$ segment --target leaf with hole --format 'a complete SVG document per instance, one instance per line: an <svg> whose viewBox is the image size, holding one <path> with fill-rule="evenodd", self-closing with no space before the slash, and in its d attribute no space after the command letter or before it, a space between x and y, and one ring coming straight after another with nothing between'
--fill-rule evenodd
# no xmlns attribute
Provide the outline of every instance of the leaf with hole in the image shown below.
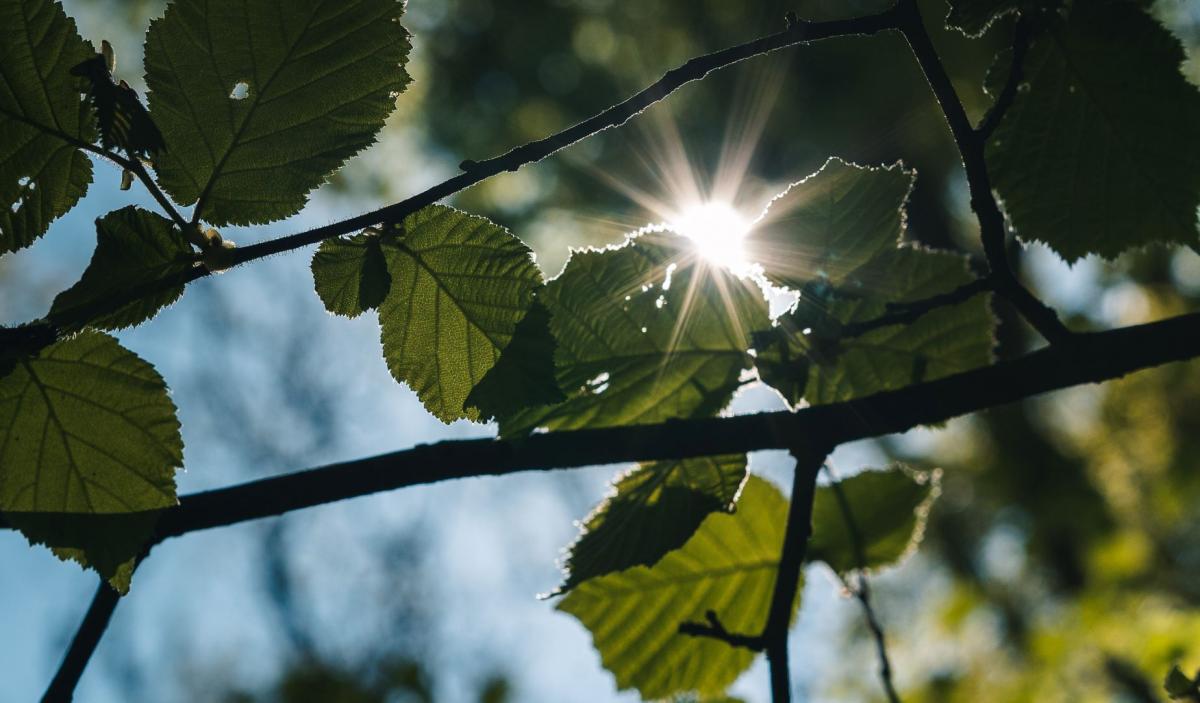
<svg viewBox="0 0 1200 703"><path fill-rule="evenodd" d="M398 23L405 4L391 0L299 0L244 3L239 0L174 0L162 18L152 22L147 34L145 60L151 116L165 138L167 149L155 162L160 183L173 198L186 205L196 203L203 219L216 225L264 223L291 215L303 207L308 193L351 157L372 143L410 79L403 67L409 51L408 32Z"/></svg>
<svg viewBox="0 0 1200 703"><path fill-rule="evenodd" d="M133 287L148 284L185 271L195 264L194 252L171 221L159 215L131 206L109 213L96 221L97 246L89 265L78 282L55 298L49 317L59 325L72 325L71 318L77 311L100 303ZM133 326L151 318L161 309L172 304L183 295L184 285L180 285L143 297L114 312L90 319L89 326L111 330Z"/></svg>
<svg viewBox="0 0 1200 703"><path fill-rule="evenodd" d="M48 543L60 556L72 558L96 569L119 588L127 589L132 562L151 533L155 512L176 505L174 472L182 465L182 441L174 407L163 380L151 366L101 332L89 331L47 347L33 357L16 359L7 375L0 379L0 511L33 541Z"/></svg>
<svg viewBox="0 0 1200 703"><path fill-rule="evenodd" d="M84 82L70 74L70 68L95 55L57 1L45 0L7 0L0 4L0 136L0 254L27 247L45 233L51 222L71 209L85 193L92 179L91 161L78 146L91 143L96 137L95 121L88 103L80 95Z"/></svg>
<svg viewBox="0 0 1200 703"><path fill-rule="evenodd" d="M583 521L581 534L568 550L565 566L567 577L558 592L565 592L592 578L639 565L652 566L669 551L682 547L709 514L720 511L731 512L738 493L747 477L747 464L745 455L725 455L648 463L622 474L614 481L612 494Z"/></svg>
<svg viewBox="0 0 1200 703"><path fill-rule="evenodd" d="M636 688L645 699L658 699L691 690L705 696L719 696L752 663L755 653L717 640L679 634L680 623L704 621L707 610L714 611L727 631L757 636L765 625L781 551L787 514L787 501L773 485L753 476L746 483L735 514L713 513L680 549L670 552L652 567L640 566L588 580L575 587L556 607L576 617L590 631L604 666L615 675L619 689Z"/></svg>
<svg viewBox="0 0 1200 703"><path fill-rule="evenodd" d="M1070 263L1092 252L1111 259L1126 250L1154 243L1197 244L1197 208L1200 204L1200 93L1179 72L1184 55L1178 40L1134 3L1075 2L1066 21L1055 17L1035 39L1025 62L1026 88L1021 90L987 146L987 162L1009 218L1022 240L1044 242Z"/></svg>

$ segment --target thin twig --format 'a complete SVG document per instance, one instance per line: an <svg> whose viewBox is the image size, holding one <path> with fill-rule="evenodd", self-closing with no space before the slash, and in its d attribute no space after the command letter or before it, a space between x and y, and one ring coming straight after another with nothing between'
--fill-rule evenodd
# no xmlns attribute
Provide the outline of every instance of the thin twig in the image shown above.
<svg viewBox="0 0 1200 703"><path fill-rule="evenodd" d="M745 648L757 652L763 651L765 645L762 635L748 635L729 632L720 621L715 611L709 609L705 615L707 623L687 622L681 623L678 628L678 633L695 637L704 637L716 639L735 647Z"/></svg>
<svg viewBox="0 0 1200 703"><path fill-rule="evenodd" d="M899 28L909 44L939 104L950 129L964 165L970 192L970 203L980 223L982 242L996 292L1012 303L1026 320L1050 343L1059 343L1072 341L1072 332L1063 324L1054 311L1039 300L1019 282L1009 263L1006 248L1006 229L1003 215L994 196L984 155L985 140L974 129L924 26L916 0L899 0L897 5Z"/></svg>
<svg viewBox="0 0 1200 703"><path fill-rule="evenodd" d="M87 612L68 649L60 666L42 698L42 703L63 703L72 700L75 688L103 635L120 599L119 593L106 582L102 580Z"/></svg>
<svg viewBox="0 0 1200 703"><path fill-rule="evenodd" d="M896 27L896 9L881 13L852 19L823 22L795 21L783 31L692 59L668 72L659 80L627 99L569 128L543 139L520 146L500 156L482 161L463 161L464 172L400 202L351 218L303 232L257 243L228 252L226 264L230 267L297 249L383 223L396 222L424 207L439 201L500 173L517 170L602 131L619 126L683 86L736 63L783 49L827 38L873 34ZM107 299L75 309L70 320L62 321L61 328L70 329L86 326L90 321L111 313L139 299L209 276L213 272L201 265L140 286L133 286ZM6 329L0 328L0 344L4 341ZM36 323L54 328L47 322Z"/></svg>
<svg viewBox="0 0 1200 703"><path fill-rule="evenodd" d="M845 338L856 337L879 328L896 325L911 324L930 312L940 308L955 305L966 301L980 293L992 290L993 284L990 278L984 277L975 279L948 292L912 302L889 303L884 314L876 318L859 322L847 324L841 327L839 336Z"/></svg>
<svg viewBox="0 0 1200 703"><path fill-rule="evenodd" d="M1015 100L1020 84L1024 78L1024 63L1032 37L1032 22L1022 13L1015 24L1011 51L1012 55L1006 82L993 104L975 131L980 141L986 143Z"/></svg>
<svg viewBox="0 0 1200 703"><path fill-rule="evenodd" d="M852 585L843 579L849 591L854 594L863 609L866 621L874 639L879 666L879 673L882 686L890 703L902 703L894 685L892 668L886 645L885 632L871 602L869 582L864 572L867 562L862 536L844 491L832 466L827 463L824 468L831 478L831 486L851 538L858 570L855 579L857 583Z"/></svg>

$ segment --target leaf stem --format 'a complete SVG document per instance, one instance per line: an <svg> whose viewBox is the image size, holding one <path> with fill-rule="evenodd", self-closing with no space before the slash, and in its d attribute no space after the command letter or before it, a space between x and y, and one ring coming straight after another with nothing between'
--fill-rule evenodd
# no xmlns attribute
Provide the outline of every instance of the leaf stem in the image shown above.
<svg viewBox="0 0 1200 703"><path fill-rule="evenodd" d="M993 194L985 158L985 137L973 128L953 85L925 27L916 0L897 0L898 27L906 39L940 106L963 162L970 192L970 202L980 224L982 242L995 291L1014 305L1021 314L1045 339L1053 344L1071 341L1073 335L1053 311L1022 285L1011 268L1006 251L1006 227L1003 215Z"/></svg>

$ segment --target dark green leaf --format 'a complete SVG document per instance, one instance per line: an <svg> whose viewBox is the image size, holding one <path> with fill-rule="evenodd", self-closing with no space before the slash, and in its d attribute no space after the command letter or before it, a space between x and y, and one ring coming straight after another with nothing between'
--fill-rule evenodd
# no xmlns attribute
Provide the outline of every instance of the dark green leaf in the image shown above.
<svg viewBox="0 0 1200 703"><path fill-rule="evenodd" d="M868 470L841 481L836 486L820 486L815 495L812 515L813 535L809 543L807 557L808 561L823 561L840 574L861 568L874 569L897 562L917 546L922 536L929 509L939 493L939 472L914 472L899 465L885 470ZM852 519L852 524L845 519L847 508ZM845 503L839 501L838 488Z"/></svg>
<svg viewBox="0 0 1200 703"><path fill-rule="evenodd" d="M390 289L391 280L381 246L381 238L374 234L361 234L353 237L331 239L323 242L314 256L311 265L316 290L328 311L353 318L368 310L378 308Z"/></svg>
<svg viewBox="0 0 1200 703"><path fill-rule="evenodd" d="M1111 258L1126 250L1156 242L1197 243L1197 207L1200 203L1200 94L1179 72L1184 55L1176 38L1133 3L1075 2L1066 22L1052 22L1031 47L1024 66L1027 82L988 145L987 160L1008 214L1022 239L1043 241L1070 262L1093 252Z"/></svg>
<svg viewBox="0 0 1200 703"><path fill-rule="evenodd" d="M644 464L614 480L613 494L596 508L583 522L581 535L569 549L566 564L567 577L559 591L564 592L591 578L639 565L652 566L667 553L682 546L710 513L731 510L738 492L747 476L745 455L727 455Z"/></svg>
<svg viewBox="0 0 1200 703"><path fill-rule="evenodd" d="M0 136L0 248L0 254L28 246L45 232L52 221L72 208L86 191L92 177L91 162L77 147L79 143L91 144L95 137L94 119L87 102L80 98L82 81L70 75L70 68L95 54L78 34L74 21L65 14L60 4L49 0L8 0L0 3Z"/></svg>
<svg viewBox="0 0 1200 703"><path fill-rule="evenodd" d="M97 246L90 263L79 282L56 297L49 316L53 320L77 307L92 304L118 294L133 286L145 284L190 268L195 260L193 252L169 219L128 205L97 220ZM135 325L151 318L162 308L175 302L184 293L182 285L140 299L113 313L92 321L90 325L102 329L117 329Z"/></svg>
<svg viewBox="0 0 1200 703"><path fill-rule="evenodd" d="M98 125L101 144L111 150L124 151L143 158L155 155L164 148L163 137L134 90L123 82L115 82L110 72L107 59L101 53L96 55L72 68L71 73L86 78L89 83L88 97L94 107ZM111 52L111 47L105 43L105 49Z"/></svg>
<svg viewBox="0 0 1200 703"><path fill-rule="evenodd" d="M590 631L605 667L615 675L619 689L636 688L645 699L656 699L692 690L703 695L720 695L753 660L754 653L714 639L686 636L677 631L682 622L704 622L706 611L714 610L728 631L757 635L765 624L786 523L787 502L777 489L762 479L751 477L746 483L735 514L712 513L682 548L667 554L653 567L640 566L585 581L572 590L556 607L574 616Z"/></svg>
<svg viewBox="0 0 1200 703"><path fill-rule="evenodd" d="M558 343L556 357L559 385L567 393L567 401L554 407L528 410L500 420L503 434L520 434L541 426L560 429L657 422L667 419L716 414L726 405L739 385L740 374L749 364L749 331L767 326L767 308L761 290L753 283L708 266L682 247L678 236L646 234L616 249L576 251L561 275L547 285L543 299L552 314L551 329Z"/></svg>
<svg viewBox="0 0 1200 703"><path fill-rule="evenodd" d="M428 410L446 423L460 418L479 419L479 410L464 407L469 394L496 364L531 305L542 278L528 248L506 230L485 219L436 204L420 210L383 235L382 249L391 283L389 291L379 307L384 357L393 376L413 388Z"/></svg>
<svg viewBox="0 0 1200 703"><path fill-rule="evenodd" d="M409 50L408 33L398 22L405 4L391 0L276 0L246 3L241 0L175 0L161 19L152 22L147 36L145 58L151 115L164 135L168 148L156 162L161 185L181 204L200 203L202 217L215 225L265 223L293 214L303 206L309 193L350 157L372 143L409 79L403 68Z"/></svg>
<svg viewBox="0 0 1200 703"><path fill-rule="evenodd" d="M88 331L48 347L35 356L18 360L8 375L0 379L0 511L14 515L14 524L27 529L30 540L47 542L62 554L98 569L118 587L127 586L131 559L141 550L153 521L149 514L176 504L174 473L182 464L182 442L174 405L161 378L153 368L103 333Z"/></svg>
<svg viewBox="0 0 1200 703"><path fill-rule="evenodd" d="M839 286L844 278L877 255L898 246L903 228L903 205L915 177L898 164L885 168L867 168L849 164L835 158L827 161L820 171L793 185L772 200L764 216L747 237L748 258L761 264L767 277L774 283L798 290L818 279Z"/></svg>
<svg viewBox="0 0 1200 703"><path fill-rule="evenodd" d="M557 383L554 362L556 343L550 331L550 313L540 301L535 299L528 312L517 326L511 341L501 354L494 367L484 376L467 397L466 407L477 409L481 418L505 417L527 408L557 404L566 399Z"/></svg>

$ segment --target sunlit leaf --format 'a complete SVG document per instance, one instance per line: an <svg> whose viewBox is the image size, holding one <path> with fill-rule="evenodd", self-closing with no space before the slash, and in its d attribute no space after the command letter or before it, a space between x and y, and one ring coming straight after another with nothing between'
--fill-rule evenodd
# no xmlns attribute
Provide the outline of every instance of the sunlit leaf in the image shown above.
<svg viewBox="0 0 1200 703"><path fill-rule="evenodd" d="M195 260L193 251L168 219L132 206L111 212L97 220L97 246L89 265L78 282L55 298L50 315L53 320L75 308L102 301L140 284L145 284L182 271L192 266ZM183 285L141 298L113 313L92 320L91 325L101 329L117 329L132 326L151 318L162 308L175 302L183 294Z"/></svg>
<svg viewBox="0 0 1200 703"><path fill-rule="evenodd" d="M96 568L119 587L127 587L131 560L139 553L153 523L153 512L176 504L174 473L182 464L182 441L174 407L163 380L153 368L103 333L89 331L47 347L34 357L17 359L10 372L0 380L0 510L33 540L47 543L64 555Z"/></svg>
<svg viewBox="0 0 1200 703"><path fill-rule="evenodd" d="M1200 203L1200 92L1183 78L1179 68L1184 55L1176 38L1132 2L1074 2L1068 20L1050 22L1031 48L1025 62L1026 83L988 145L987 159L995 185L1020 238L1045 242L1069 262L1094 252L1111 259L1125 250L1156 242L1197 243L1197 207Z"/></svg>
<svg viewBox="0 0 1200 703"><path fill-rule="evenodd" d="M467 397L466 407L477 409L481 418L489 419L508 416L527 408L556 404L566 399L557 383L554 362L554 355L557 344L550 331L550 313L540 301L535 300L528 312L515 329L512 340L505 348L493 368L487 372Z"/></svg>
<svg viewBox="0 0 1200 703"><path fill-rule="evenodd" d="M954 254L906 247L887 252L847 279L845 288L829 291L825 298L806 299L802 296L796 309L782 318L774 331L776 341L764 347L756 360L763 381L776 387L793 405L800 399L792 395L800 388L809 404L831 403L931 380L985 365L991 361L994 323L985 295L978 295L963 303L931 310L912 323L885 326L854 336L840 335L844 325L874 320L885 314L888 302L910 302L950 291L972 279L961 256ZM801 373L808 374L801 384Z"/></svg>
<svg viewBox="0 0 1200 703"><path fill-rule="evenodd" d="M479 419L479 411L465 406L469 394L495 365L528 311L543 280L528 248L509 232L488 220L437 204L422 209L382 235L381 246L391 284L379 307L384 357L393 376L413 388L428 410L446 423L460 418Z"/></svg>
<svg viewBox="0 0 1200 703"><path fill-rule="evenodd" d="M374 234L362 234L351 237L330 239L323 242L314 256L311 265L316 291L328 310L333 313L353 318L364 312L379 307L390 288L391 280L383 253L380 237Z"/></svg>
<svg viewBox="0 0 1200 703"><path fill-rule="evenodd" d="M688 691L719 696L753 660L754 653L711 638L690 637L677 632L681 622L704 622L706 611L713 610L729 632L758 635L765 624L783 540L787 511L786 499L770 483L752 476L746 483L735 514L712 513L681 549L669 553L653 567L640 566L585 581L572 590L556 607L574 616L590 631L604 666L614 674L619 689L635 688L648 700Z"/></svg>
<svg viewBox="0 0 1200 703"><path fill-rule="evenodd" d="M165 137L167 150L155 161L161 184L177 201L187 205L199 201L203 218L217 225L262 223L291 215L304 205L308 193L350 157L372 143L409 79L403 68L409 51L408 32L398 23L405 3L389 0L275 0L249 3L238 0L175 0L162 18L152 22L147 36L145 58L151 115Z"/></svg>
<svg viewBox="0 0 1200 703"><path fill-rule="evenodd" d="M638 565L652 566L669 551L681 547L692 535L710 513L731 510L736 496L747 476L746 459L743 454L645 463L614 480L613 493L584 520L581 534L569 550L565 565L568 575L560 590L566 591L591 578Z"/></svg>
<svg viewBox="0 0 1200 703"><path fill-rule="evenodd" d="M812 519L813 535L809 543L806 557L808 561L822 561L840 573L862 568L871 569L895 563L916 547L921 538L930 506L939 493L939 472L916 472L899 466L884 470L868 470L837 482L837 487L821 486L815 494ZM843 507L837 493L839 488L845 502ZM852 519L852 524L846 520L846 508Z"/></svg>
<svg viewBox="0 0 1200 703"><path fill-rule="evenodd" d="M86 101L81 98L82 80L69 74L72 67L94 55L92 48L78 35L74 21L67 17L59 3L48 0L6 0L0 3L0 136L0 249L0 253L24 248L44 234L52 221L72 208L85 193L93 175L89 158L77 148L80 143L90 144L95 137L94 117Z"/></svg>
<svg viewBox="0 0 1200 703"><path fill-rule="evenodd" d="M672 235L643 236L617 249L576 251L561 275L547 285L543 300L552 315L551 328L558 345L556 356L559 383L568 400L554 407L533 409L500 420L504 434L519 434L541 426L559 429L656 422L667 419L715 414L727 404L740 382L740 374L749 364L750 331L767 325L767 306L758 286L697 261L694 255L679 247Z"/></svg>
<svg viewBox="0 0 1200 703"><path fill-rule="evenodd" d="M879 254L898 246L903 228L902 206L913 183L914 175L897 164L886 168L869 168L848 164L835 158L829 160L818 172L791 186L772 200L764 216L747 237L748 258L761 264L767 277L776 284L799 290L809 283L818 280L840 285L845 277Z"/></svg>

